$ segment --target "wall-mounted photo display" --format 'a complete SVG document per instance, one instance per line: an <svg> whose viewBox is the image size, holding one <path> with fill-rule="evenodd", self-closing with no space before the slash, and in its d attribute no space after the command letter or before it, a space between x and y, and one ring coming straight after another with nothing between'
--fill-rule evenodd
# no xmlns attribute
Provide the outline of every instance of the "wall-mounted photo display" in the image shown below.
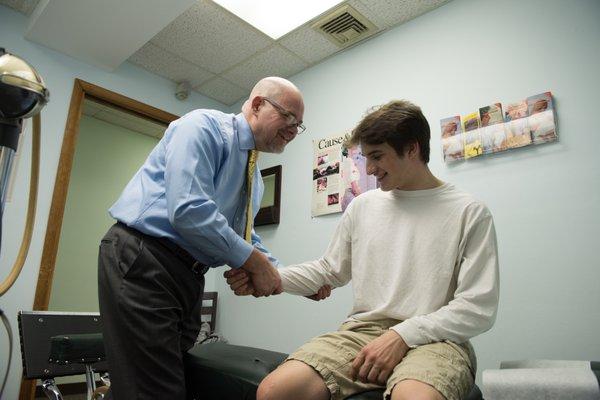
<svg viewBox="0 0 600 400"><path fill-rule="evenodd" d="M532 96L527 99L529 116L529 124L533 143L536 144L544 143L554 141L557 139L556 130L556 117L552 100L552 96L550 92L546 92L536 96Z"/></svg>
<svg viewBox="0 0 600 400"><path fill-rule="evenodd" d="M482 146L482 154L487 154L507 150L506 137L506 133L503 124L504 121L502 107L500 102L479 108L479 116L481 123L481 130L480 130Z"/></svg>
<svg viewBox="0 0 600 400"><path fill-rule="evenodd" d="M482 154L482 150L480 133L479 126L479 116L477 112L466 115L463 119L463 131L465 154L465 159L466 159L478 156Z"/></svg>
<svg viewBox="0 0 600 400"><path fill-rule="evenodd" d="M479 108L479 112L475 112L462 116L452 116L440 120L442 149L444 161L448 163L500 152L533 144L541 144L557 140L556 125L556 115L551 92L545 92L522 100L509 103L504 106L500 103L495 103Z"/></svg>
<svg viewBox="0 0 600 400"><path fill-rule="evenodd" d="M523 100L514 103L510 103L506 106L505 117L505 128L508 148L516 148L526 146L532 143L527 116L528 116L527 101Z"/></svg>
<svg viewBox="0 0 600 400"><path fill-rule="evenodd" d="M348 133L338 135L313 140L313 161L312 170L313 182L311 216L319 216L344 211L350 202L357 196L366 191L377 188L377 181L375 177L366 174L366 159L362 156L359 145L347 148L344 144L349 137Z"/></svg>
<svg viewBox="0 0 600 400"><path fill-rule="evenodd" d="M442 141L444 161L449 162L463 160L465 156L464 153L464 145L463 141L461 120L460 116L453 116L441 120Z"/></svg>

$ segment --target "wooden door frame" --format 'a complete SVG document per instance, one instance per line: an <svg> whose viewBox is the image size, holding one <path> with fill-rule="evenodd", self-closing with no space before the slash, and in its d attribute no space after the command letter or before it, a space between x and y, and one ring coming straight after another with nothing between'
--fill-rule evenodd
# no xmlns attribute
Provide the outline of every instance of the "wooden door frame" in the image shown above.
<svg viewBox="0 0 600 400"><path fill-rule="evenodd" d="M33 310L47 310L49 302L66 201L73 162L79 131L80 122L85 98L120 108L125 111L156 122L168 124L180 117L175 115L79 79L75 79L63 140L48 220L35 295ZM22 379L19 400L34 400L36 380Z"/></svg>

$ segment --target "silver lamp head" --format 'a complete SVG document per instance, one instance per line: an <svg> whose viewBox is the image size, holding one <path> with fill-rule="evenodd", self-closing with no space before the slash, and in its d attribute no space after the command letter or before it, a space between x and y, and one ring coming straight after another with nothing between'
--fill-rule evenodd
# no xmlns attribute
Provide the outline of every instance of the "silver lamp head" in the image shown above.
<svg viewBox="0 0 600 400"><path fill-rule="evenodd" d="M42 78L35 69L22 59L14 55L5 52L4 48L0 48L0 118L11 119L29 118L38 113L49 100L49 93Z"/></svg>

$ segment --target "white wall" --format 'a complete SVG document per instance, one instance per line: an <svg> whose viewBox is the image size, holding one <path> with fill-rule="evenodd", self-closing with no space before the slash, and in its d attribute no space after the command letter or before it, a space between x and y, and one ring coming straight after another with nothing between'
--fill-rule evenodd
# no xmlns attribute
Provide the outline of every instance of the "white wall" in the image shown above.
<svg viewBox="0 0 600 400"><path fill-rule="evenodd" d="M199 107L229 109L224 105L194 93L186 102L180 102L174 98L174 83L127 63L112 73L98 69L54 51L24 40L23 36L27 23L27 17L0 5L0 45L10 52L23 58L36 68L44 79L51 93L50 102L42 112L41 160L36 222L30 251L21 275L13 287L0 300L0 307L11 321L13 336L16 341L14 345L9 380L3 399L17 399L21 374L20 349L18 339L17 310L31 310L33 302L50 205L74 79L81 79L178 115ZM20 149L22 155L19 164L11 203L6 204L3 221L2 250L0 261L0 280L4 280L16 257L24 228L28 195L31 134L29 127ZM0 377L4 377L8 355L8 345L4 328L0 327ZM211 290L214 278L208 277L207 290Z"/></svg>
<svg viewBox="0 0 600 400"><path fill-rule="evenodd" d="M442 179L450 181L486 202L495 218L500 251L501 297L497 322L491 331L473 340L479 359L479 369L496 368L501 360L531 358L600 360L600 344L596 336L600 330L600 267L597 255L600 220L600 136L597 132L600 56L600 3L596 0L527 0L457 0L292 77L305 94L307 132L293 142L282 156L262 156L261 168L283 163L282 215L280 225L258 229L269 248L286 264L320 257L339 219L340 214L310 219L311 140L352 128L369 107L397 98L408 99L421 106L433 129L431 170ZM517 150L449 166L442 163L439 120L444 117L472 112L479 107L499 101L505 103L549 90L554 93L559 120L560 142ZM263 299L233 297L221 279L216 280L220 293L218 328L231 342L289 352L314 335L335 328L350 309L352 300L350 288L334 290L332 298L320 303L285 295Z"/></svg>

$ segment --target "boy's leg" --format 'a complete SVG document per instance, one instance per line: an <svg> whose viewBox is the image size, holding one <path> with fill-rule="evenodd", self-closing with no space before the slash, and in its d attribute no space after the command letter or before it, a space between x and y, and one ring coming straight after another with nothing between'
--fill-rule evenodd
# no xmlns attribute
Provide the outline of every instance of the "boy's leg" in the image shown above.
<svg viewBox="0 0 600 400"><path fill-rule="evenodd" d="M433 387L420 381L407 379L402 381L395 385L391 395L391 400L445 400L445 397Z"/></svg>
<svg viewBox="0 0 600 400"><path fill-rule="evenodd" d="M355 393L381 388L381 386L354 381L351 377L351 364L358 353L363 347L377 337L382 334L383 328L375 323L355 321L344 323L339 330L316 337L291 354L283 365L266 378L259 387L257 400L320 399L343 399Z"/></svg>
<svg viewBox="0 0 600 400"><path fill-rule="evenodd" d="M460 345L450 342L438 342L417 347L409 351L401 362L395 368L387 383L385 398L393 400L414 399L425 399L436 400L440 399L455 400L461 400L466 397L474 384L475 366L475 358L472 348L468 342Z"/></svg>
<svg viewBox="0 0 600 400"><path fill-rule="evenodd" d="M330 392L321 376L311 367L301 361L289 360L280 366L263 380L260 385L257 392L257 400L302 400L306 399L323 400L328 400L330 397Z"/></svg>

